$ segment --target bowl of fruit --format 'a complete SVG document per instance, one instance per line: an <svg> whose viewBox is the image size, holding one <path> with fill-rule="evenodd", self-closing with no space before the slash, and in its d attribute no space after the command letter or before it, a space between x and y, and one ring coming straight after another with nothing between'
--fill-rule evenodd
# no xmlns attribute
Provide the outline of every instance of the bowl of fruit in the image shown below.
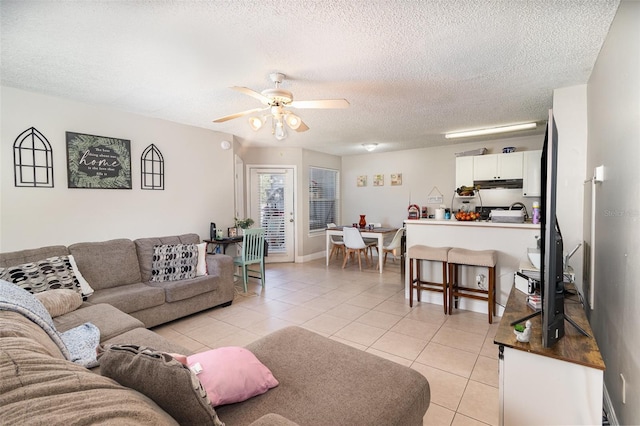
<svg viewBox="0 0 640 426"><path fill-rule="evenodd" d="M459 221L474 221L480 219L480 213L464 211L460 210L455 215L455 219Z"/></svg>

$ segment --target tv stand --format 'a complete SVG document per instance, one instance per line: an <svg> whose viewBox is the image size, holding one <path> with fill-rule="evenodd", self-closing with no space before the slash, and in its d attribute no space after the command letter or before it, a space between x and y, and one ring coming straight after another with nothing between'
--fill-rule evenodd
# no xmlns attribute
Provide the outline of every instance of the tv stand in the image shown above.
<svg viewBox="0 0 640 426"><path fill-rule="evenodd" d="M538 310L524 317L518 319L510 323L511 326L515 326L517 324L538 316L542 314L542 310ZM563 313L564 319L577 329L581 334L587 337L591 337L590 335L565 313Z"/></svg>
<svg viewBox="0 0 640 426"><path fill-rule="evenodd" d="M564 337L556 342L551 348L545 348L542 343L541 320L538 312L533 312L526 302L527 295L514 287L511 291L493 343L499 346L499 403L500 425L600 424L602 420L603 382L604 363L581 304L565 302L567 321L579 327L566 327ZM512 324L530 319L532 323L532 335L529 343L518 342Z"/></svg>

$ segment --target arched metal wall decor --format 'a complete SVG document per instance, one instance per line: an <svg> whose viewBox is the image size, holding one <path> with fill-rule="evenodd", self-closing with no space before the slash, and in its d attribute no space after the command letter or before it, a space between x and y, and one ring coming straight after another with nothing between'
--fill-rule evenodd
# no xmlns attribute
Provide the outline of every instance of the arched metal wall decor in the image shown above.
<svg viewBox="0 0 640 426"><path fill-rule="evenodd" d="M13 146L14 152L14 181L16 187L54 187L54 181L52 151L51 145L43 134L33 127L31 127L19 135L16 139Z"/></svg>
<svg viewBox="0 0 640 426"><path fill-rule="evenodd" d="M161 152L159 150L154 144L150 144L143 152L141 156L141 189L158 190L164 190L164 159Z"/></svg>

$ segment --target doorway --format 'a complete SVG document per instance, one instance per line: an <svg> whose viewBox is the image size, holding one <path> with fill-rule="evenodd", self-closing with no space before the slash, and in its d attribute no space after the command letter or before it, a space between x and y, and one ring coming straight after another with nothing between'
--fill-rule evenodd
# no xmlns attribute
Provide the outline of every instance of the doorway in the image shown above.
<svg viewBox="0 0 640 426"><path fill-rule="evenodd" d="M265 239L268 244L268 255L265 260L269 263L280 262L294 262L295 246L294 178L294 168L249 167L249 216L255 220L255 226L265 228Z"/></svg>

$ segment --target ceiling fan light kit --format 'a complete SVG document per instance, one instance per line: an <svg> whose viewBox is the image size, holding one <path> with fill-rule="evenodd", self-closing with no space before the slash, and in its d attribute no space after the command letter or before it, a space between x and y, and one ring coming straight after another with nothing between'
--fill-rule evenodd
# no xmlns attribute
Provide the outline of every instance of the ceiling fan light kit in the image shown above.
<svg viewBox="0 0 640 426"><path fill-rule="evenodd" d="M261 117L254 116L249 118L250 127L255 131L259 130L265 122L267 118L271 117L272 121L272 134L279 140L285 139L287 135L285 125L298 132L303 132L310 129L302 120L302 119L285 108L322 108L326 109L345 108L349 107L349 102L344 99L312 100L308 101L294 101L292 93L279 87L284 79L285 75L281 73L270 73L270 80L275 84L275 88L264 90L260 93L245 87L234 86L232 89L255 98L267 106L263 108L257 108L225 116L213 121L219 123L266 110L270 110L270 114L266 114Z"/></svg>
<svg viewBox="0 0 640 426"><path fill-rule="evenodd" d="M266 117L250 117L249 120L250 127L255 131L259 130L262 126L264 123Z"/></svg>
<svg viewBox="0 0 640 426"><path fill-rule="evenodd" d="M536 122L528 122L530 123L525 123L503 126L480 129L462 131L445 133L445 139L451 139L478 136L496 134L519 131L522 130L534 129L538 126Z"/></svg>

